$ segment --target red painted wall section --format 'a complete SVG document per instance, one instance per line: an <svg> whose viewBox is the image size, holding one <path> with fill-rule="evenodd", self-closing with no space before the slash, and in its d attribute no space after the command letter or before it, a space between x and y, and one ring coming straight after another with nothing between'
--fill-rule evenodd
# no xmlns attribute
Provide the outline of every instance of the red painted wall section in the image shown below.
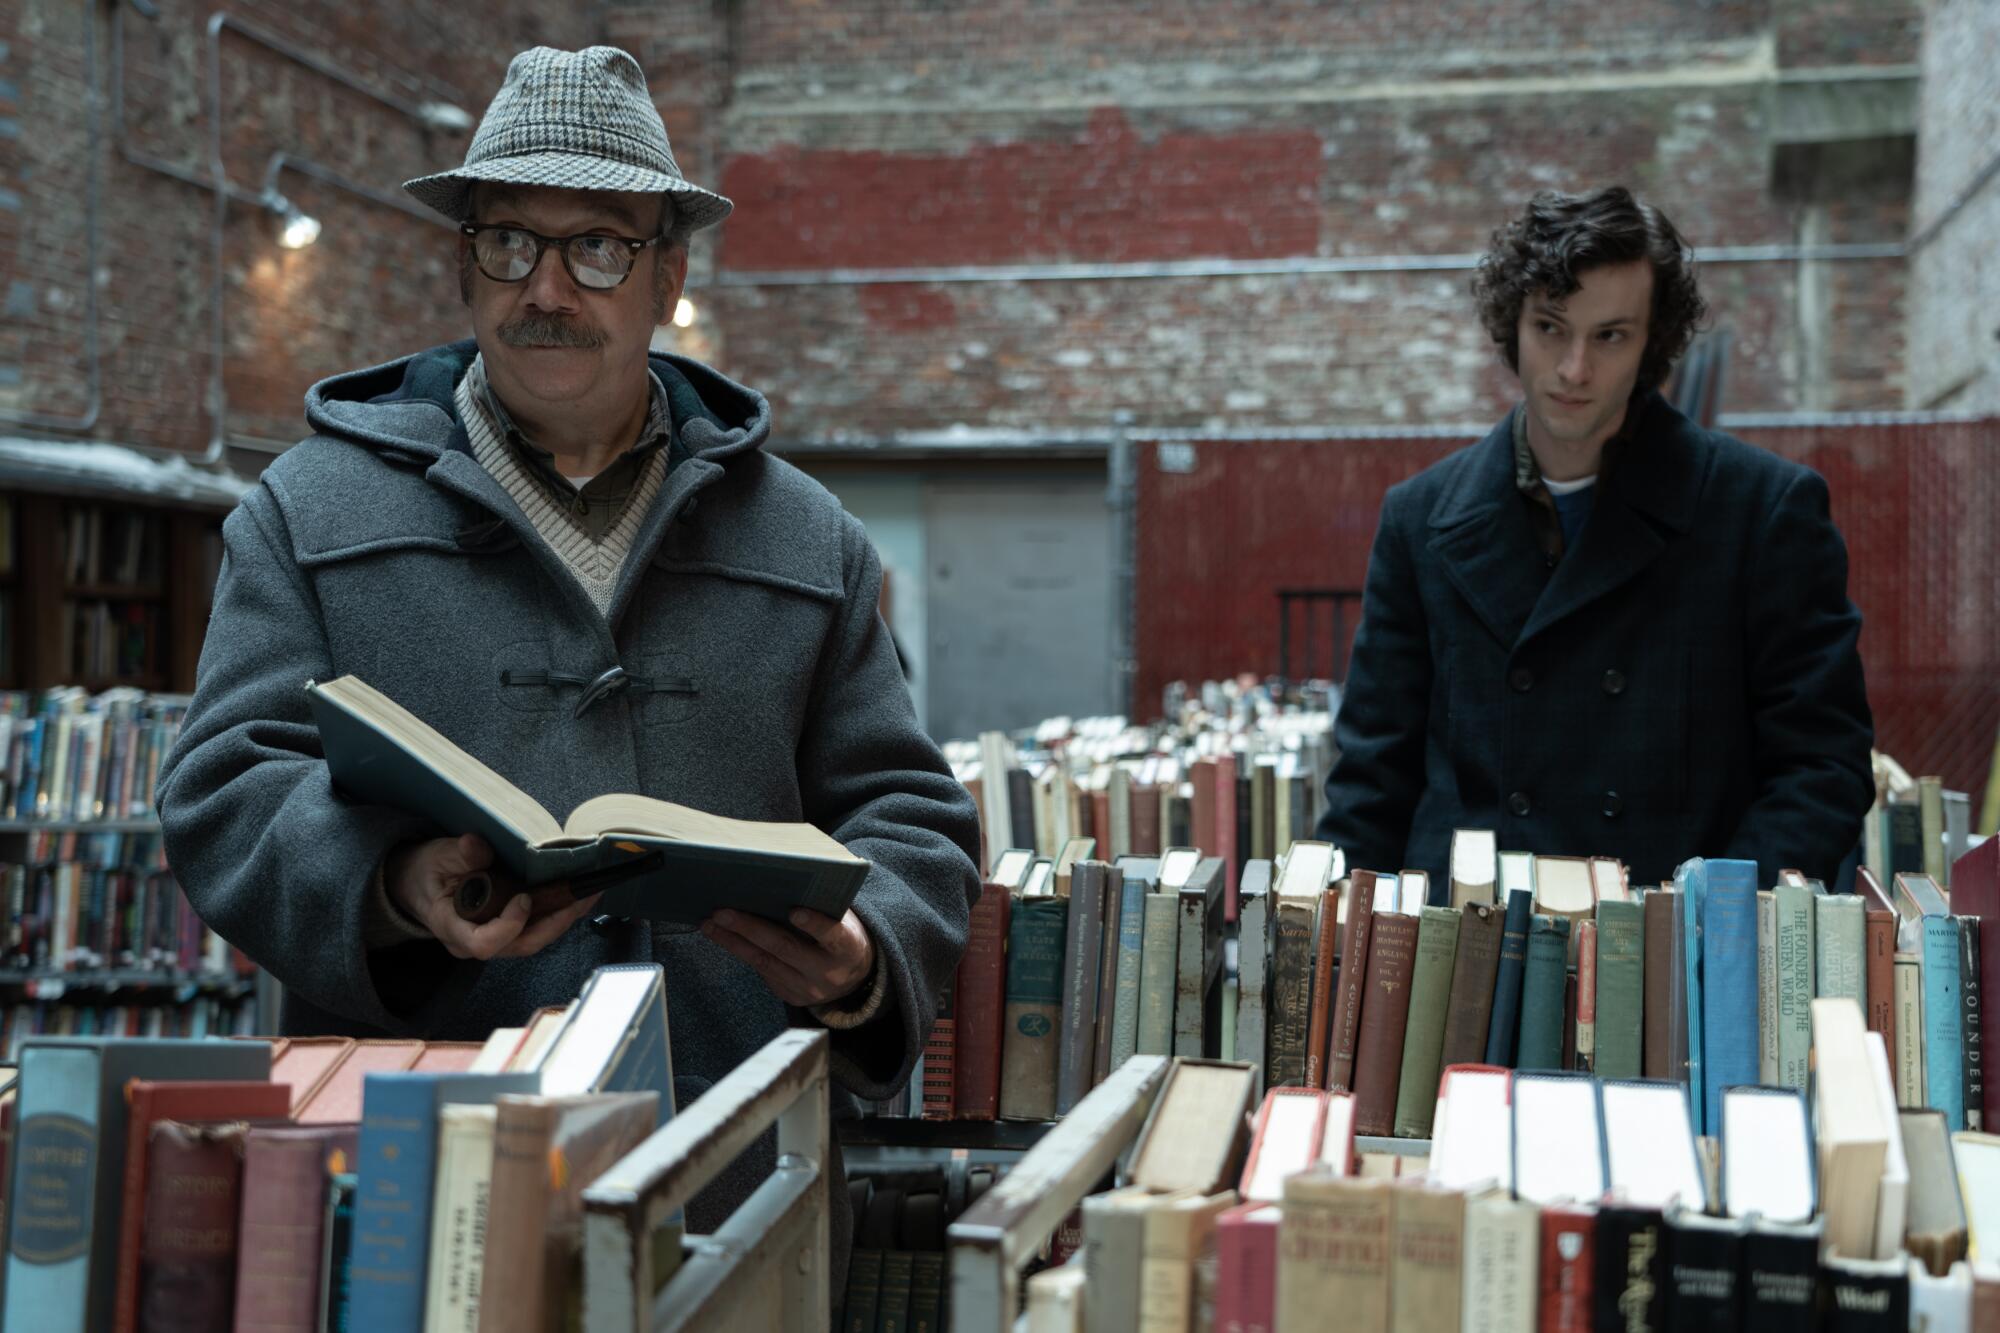
<svg viewBox="0 0 2000 1333"><path fill-rule="evenodd" d="M723 238L720 262L724 268L759 270L1006 263L1025 260L1138 261L1221 254L1247 259L1313 253L1319 239L1321 142L1310 130L1139 135L1117 109L1100 109L1067 136L973 145L950 155L784 148L730 158L721 187L738 205Z"/></svg>
<svg viewBox="0 0 2000 1333"><path fill-rule="evenodd" d="M1862 650L1879 747L1915 773L1934 773L1978 798L1984 787L2000 722L2000 420L1973 423L1745 431L1744 438L1815 468L1829 480L1833 516L1849 544L1850 595L1863 612ZM1141 446L1139 463L1135 713L1154 715L1165 683L1278 670L1279 587L1362 587L1382 496L1390 486L1460 447L1449 440L1198 443L1191 473L1162 472L1157 447Z"/></svg>

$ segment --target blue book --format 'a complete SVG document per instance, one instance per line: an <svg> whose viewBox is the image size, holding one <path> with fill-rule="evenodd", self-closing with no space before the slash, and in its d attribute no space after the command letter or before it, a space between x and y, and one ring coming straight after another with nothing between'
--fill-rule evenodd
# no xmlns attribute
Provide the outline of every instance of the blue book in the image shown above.
<svg viewBox="0 0 2000 1333"><path fill-rule="evenodd" d="M1702 960L1702 915L1707 885L1706 863L1699 857L1680 864L1675 871L1675 884L1682 912L1682 952L1687 1041L1687 1073L1694 1132L1698 1136L1708 1132L1705 1128L1707 1104L1704 1081ZM1747 1082L1756 1083L1755 1076Z"/></svg>
<svg viewBox="0 0 2000 1333"><path fill-rule="evenodd" d="M1139 875L1126 873L1120 887L1120 900L1117 906L1117 944L1110 1060L1107 1072L1115 1071L1136 1052L1145 895L1149 888L1149 880Z"/></svg>
<svg viewBox="0 0 2000 1333"><path fill-rule="evenodd" d="M1508 895L1501 948L1490 1015L1484 1063L1511 1068L1515 1063L1515 1048L1519 1024L1521 992L1532 913L1532 891L1514 888Z"/></svg>
<svg viewBox="0 0 2000 1333"><path fill-rule="evenodd" d="M530 1073L484 1074L396 1072L365 1076L349 1280L350 1326L373 1333L423 1333L439 1108L446 1103L490 1104L501 1094L540 1092L540 1076Z"/></svg>
<svg viewBox="0 0 2000 1333"><path fill-rule="evenodd" d="M1930 1108L1944 1112L1948 1127L1955 1131L1965 1128L1965 1105L1963 1079L1963 998L1961 989L1960 944L1956 922L1948 915L1930 915L1922 918L1921 980L1926 1092Z"/></svg>
<svg viewBox="0 0 2000 1333"><path fill-rule="evenodd" d="M1524 1071L1561 1071L1566 1011L1566 982L1571 921L1565 917L1534 914L1531 923L1519 997L1519 1028L1514 1067Z"/></svg>
<svg viewBox="0 0 2000 1333"><path fill-rule="evenodd" d="M1721 1130L1721 1089L1734 1085L1756 1085L1759 1080L1759 1036L1756 916L1758 863L1746 860L1710 859L1703 862L1706 885L1702 903L1702 1081L1705 1133Z"/></svg>
<svg viewBox="0 0 2000 1333"><path fill-rule="evenodd" d="M4 1303L0 1305L0 1327L51 1333L103 1333L112 1323L127 1138L126 1084L131 1080L261 1080L269 1077L269 1043L172 1039L28 1038L21 1048L15 1110L17 1127L12 1151Z"/></svg>

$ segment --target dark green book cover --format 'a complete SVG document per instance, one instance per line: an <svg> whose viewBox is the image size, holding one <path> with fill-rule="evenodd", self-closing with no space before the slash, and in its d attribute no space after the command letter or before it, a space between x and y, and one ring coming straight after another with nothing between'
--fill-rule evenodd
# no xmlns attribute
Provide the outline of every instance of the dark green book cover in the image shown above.
<svg viewBox="0 0 2000 1333"><path fill-rule="evenodd" d="M1514 889L1509 893L1489 1021L1485 1063L1507 1067L1515 1066L1526 951L1532 914L1532 893L1524 889Z"/></svg>
<svg viewBox="0 0 2000 1333"><path fill-rule="evenodd" d="M876 1327L877 1333L908 1333L912 1291L913 1253L906 1250L893 1250L883 1253L880 1282L880 1295Z"/></svg>
<svg viewBox="0 0 2000 1333"><path fill-rule="evenodd" d="M1532 918L1522 974L1518 1036L1514 1067L1523 1070L1561 1070L1570 919L1536 914Z"/></svg>
<svg viewBox="0 0 2000 1333"><path fill-rule="evenodd" d="M880 1250L856 1248L851 1252L847 1288L843 1303L843 1333L876 1333L881 1295L884 1253Z"/></svg>
<svg viewBox="0 0 2000 1333"><path fill-rule="evenodd" d="M1393 1129L1398 1137L1429 1138L1436 1102L1442 1041L1460 924L1460 912L1448 907L1424 907L1420 919Z"/></svg>
<svg viewBox="0 0 2000 1333"><path fill-rule="evenodd" d="M1638 901L1601 901L1596 908L1597 940L1595 1018L1595 1072L1605 1078L1638 1078L1641 1073L1643 1049L1644 909Z"/></svg>
<svg viewBox="0 0 2000 1333"><path fill-rule="evenodd" d="M1013 904L1009 932L1002 1044L1001 1119L1047 1120L1055 1117L1065 947L1070 899L1052 898L1021 898Z"/></svg>
<svg viewBox="0 0 2000 1333"><path fill-rule="evenodd" d="M909 1333L944 1333L944 1298L945 1254L940 1251L917 1251L912 1257Z"/></svg>

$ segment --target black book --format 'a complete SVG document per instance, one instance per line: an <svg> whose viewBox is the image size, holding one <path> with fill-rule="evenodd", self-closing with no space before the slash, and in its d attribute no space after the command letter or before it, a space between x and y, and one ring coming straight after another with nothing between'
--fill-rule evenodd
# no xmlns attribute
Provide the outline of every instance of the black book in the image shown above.
<svg viewBox="0 0 2000 1333"><path fill-rule="evenodd" d="M1077 861L1071 870L1070 919L1063 963L1056 1102L1056 1115L1066 1115L1094 1085L1095 1059L1106 894L1111 866L1100 860Z"/></svg>
<svg viewBox="0 0 2000 1333"><path fill-rule="evenodd" d="M1981 1035L1981 1009L1983 998L1979 959L1981 946L1979 918L1967 914L1954 917L1959 932L1961 989L1964 1019L1961 1024L1963 1089L1966 1129L1983 1130L1983 1077Z"/></svg>
<svg viewBox="0 0 2000 1333"><path fill-rule="evenodd" d="M1917 802L1890 801L1886 804L1888 840L1889 868L1892 876L1903 873L1919 874L1924 872L1921 808Z"/></svg>
<svg viewBox="0 0 2000 1333"><path fill-rule="evenodd" d="M1630 1207L1613 1203L1599 1208L1594 1248L1595 1267L1592 1286L1592 1327L1631 1333L1657 1333L1665 1328L1666 1282L1666 1235L1662 1214L1656 1209Z"/></svg>
<svg viewBox="0 0 2000 1333"><path fill-rule="evenodd" d="M1522 981L1532 914L1532 893L1518 889L1509 894L1488 1031L1485 1063L1511 1068L1515 1063Z"/></svg>
<svg viewBox="0 0 2000 1333"><path fill-rule="evenodd" d="M1031 849L1037 845L1034 812L1034 785L1032 777L1025 768L1015 767L1007 770L1006 775L1010 807L1012 846Z"/></svg>
<svg viewBox="0 0 2000 1333"><path fill-rule="evenodd" d="M1668 1282L1667 1327L1681 1333L1735 1333L1742 1328L1739 1275L1742 1271L1745 1227L1739 1220L1711 1217L1676 1206L1667 1215Z"/></svg>
<svg viewBox="0 0 2000 1333"><path fill-rule="evenodd" d="M1822 1260L1820 1272L1820 1304L1822 1333L1906 1333L1909 1327L1909 1291L1907 1262L1904 1256L1886 1260L1849 1260L1830 1254Z"/></svg>
<svg viewBox="0 0 2000 1333"><path fill-rule="evenodd" d="M1235 845L1236 873L1239 878L1242 863L1250 858L1255 827L1253 800L1254 781L1252 771L1254 763L1239 759L1236 783L1236 840Z"/></svg>
<svg viewBox="0 0 2000 1333"><path fill-rule="evenodd" d="M1192 804L1190 796L1177 789L1166 797L1162 847L1190 846L1192 842Z"/></svg>
<svg viewBox="0 0 2000 1333"><path fill-rule="evenodd" d="M1744 1242L1743 1288L1745 1328L1756 1333L1811 1333L1818 1328L1818 1252L1824 1224L1782 1225L1752 1218Z"/></svg>

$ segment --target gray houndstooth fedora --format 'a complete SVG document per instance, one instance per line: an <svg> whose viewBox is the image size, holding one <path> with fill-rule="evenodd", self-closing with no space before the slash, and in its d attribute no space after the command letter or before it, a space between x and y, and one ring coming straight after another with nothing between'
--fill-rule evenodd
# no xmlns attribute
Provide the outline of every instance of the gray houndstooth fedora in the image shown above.
<svg viewBox="0 0 2000 1333"><path fill-rule="evenodd" d="M666 193L672 197L679 220L696 230L721 222L734 207L728 198L689 183L676 163L663 122L650 97L641 68L631 55L615 47L595 46L575 53L539 46L517 55L472 139L462 168L410 180L403 186L413 197L455 221L467 220L471 184L486 181L569 189Z"/></svg>

